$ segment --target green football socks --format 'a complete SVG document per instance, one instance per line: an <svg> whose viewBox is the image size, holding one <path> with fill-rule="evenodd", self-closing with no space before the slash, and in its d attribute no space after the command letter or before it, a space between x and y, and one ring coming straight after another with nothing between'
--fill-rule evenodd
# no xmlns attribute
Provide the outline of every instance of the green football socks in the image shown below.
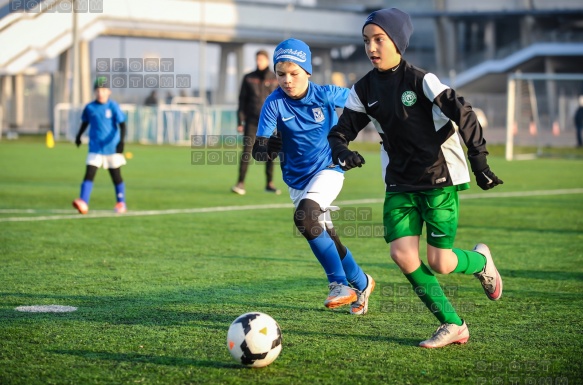
<svg viewBox="0 0 583 385"><path fill-rule="evenodd" d="M481 254L475 251L471 251L458 249L455 248L451 250L456 254L458 260L458 264L452 273L460 273L469 275L472 274L477 273L482 271L486 263L486 258Z"/></svg>
<svg viewBox="0 0 583 385"><path fill-rule="evenodd" d="M455 324L461 327L462 321L445 295L435 276L423 262L420 267L416 270L409 274L404 274L412 285L415 292L424 303L430 311L434 314L441 324L446 323Z"/></svg>

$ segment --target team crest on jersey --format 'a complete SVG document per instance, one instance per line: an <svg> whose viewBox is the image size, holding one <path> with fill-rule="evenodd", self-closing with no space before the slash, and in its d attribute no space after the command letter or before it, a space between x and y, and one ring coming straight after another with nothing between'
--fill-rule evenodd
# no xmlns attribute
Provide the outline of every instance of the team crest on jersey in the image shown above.
<svg viewBox="0 0 583 385"><path fill-rule="evenodd" d="M402 94L401 98L402 102L405 106L411 107L416 103L417 99L417 95L412 91L406 91Z"/></svg>
<svg viewBox="0 0 583 385"><path fill-rule="evenodd" d="M105 117L108 119L110 119L112 117L112 113L111 109L106 109L105 113Z"/></svg>
<svg viewBox="0 0 583 385"><path fill-rule="evenodd" d="M314 116L314 118L316 122L320 122L324 121L325 118L322 110L319 106L318 108L314 108L312 109Z"/></svg>

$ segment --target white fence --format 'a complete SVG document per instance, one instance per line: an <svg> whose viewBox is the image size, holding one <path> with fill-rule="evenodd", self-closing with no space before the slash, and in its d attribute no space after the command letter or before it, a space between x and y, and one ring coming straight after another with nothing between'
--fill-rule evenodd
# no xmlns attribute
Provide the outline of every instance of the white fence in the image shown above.
<svg viewBox="0 0 583 385"><path fill-rule="evenodd" d="M533 159L540 156L544 156L550 149L558 147L574 147L576 143L575 129L573 120L578 104L578 99L583 86L583 74L514 73L508 76L507 118L506 129L506 159ZM536 147L535 153L515 153L515 146L521 146Z"/></svg>
<svg viewBox="0 0 583 385"><path fill-rule="evenodd" d="M127 117L127 128L126 141L131 143L156 144L190 145L192 135L227 135L236 134L237 120L237 106L207 106L197 105L163 104L154 107L140 106L133 104L121 104L120 107ZM60 103L54 107L54 133L55 139L65 139L73 141L80 127L82 107L73 108L69 103Z"/></svg>

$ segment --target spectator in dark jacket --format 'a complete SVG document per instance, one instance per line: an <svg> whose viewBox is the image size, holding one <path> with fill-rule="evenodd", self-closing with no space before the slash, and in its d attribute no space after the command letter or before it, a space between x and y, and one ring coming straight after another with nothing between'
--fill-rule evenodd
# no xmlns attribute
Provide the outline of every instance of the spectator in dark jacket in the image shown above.
<svg viewBox="0 0 583 385"><path fill-rule="evenodd" d="M264 50L259 50L256 54L256 62L257 66L256 70L245 75L243 79L239 95L238 116L238 124L237 131L243 134L243 149L240 162L238 183L230 190L240 195L244 195L246 192L244 183L249 163L253 160L251 153L256 134L260 114L262 106L265 100L278 86L277 80L274 73L269 69L270 59L268 53ZM282 192L273 185L273 162L269 160L266 164L266 184L265 191L277 194Z"/></svg>

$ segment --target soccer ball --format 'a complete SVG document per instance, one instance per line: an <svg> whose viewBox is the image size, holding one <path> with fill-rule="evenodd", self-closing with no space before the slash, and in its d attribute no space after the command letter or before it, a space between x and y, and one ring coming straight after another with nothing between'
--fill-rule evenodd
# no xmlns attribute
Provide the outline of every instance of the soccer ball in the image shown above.
<svg viewBox="0 0 583 385"><path fill-rule="evenodd" d="M227 346L231 354L236 361L246 366L253 367L263 367L268 365L274 361L281 352L282 344L282 339L280 327L274 319L266 314L258 312L250 312L242 315L235 319L229 328L227 338Z"/></svg>

